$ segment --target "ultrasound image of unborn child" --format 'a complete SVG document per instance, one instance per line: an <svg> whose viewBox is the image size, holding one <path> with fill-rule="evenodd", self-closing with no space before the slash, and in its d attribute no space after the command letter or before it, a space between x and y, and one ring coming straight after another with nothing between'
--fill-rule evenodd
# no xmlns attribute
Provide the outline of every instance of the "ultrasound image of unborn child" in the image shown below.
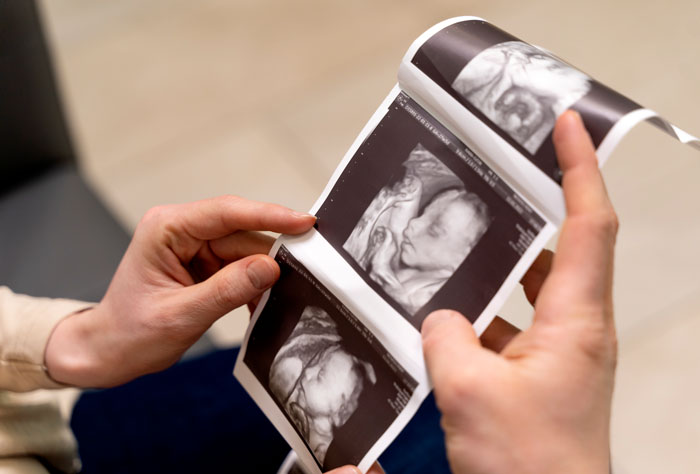
<svg viewBox="0 0 700 474"><path fill-rule="evenodd" d="M372 365L359 359L343 348L343 341L337 330L336 324L322 308L310 306L305 308L299 321L289 337L274 358L269 375L270 390L289 416L310 447L319 462L323 465L327 450L334 437L335 430L344 425L357 408L360 395L366 384L376 384L376 376Z"/></svg>
<svg viewBox="0 0 700 474"><path fill-rule="evenodd" d="M393 185L382 188L369 206L343 246L363 269L397 302L412 315L432 298L462 263L488 228L490 221L487 206L479 197L466 191L462 182L443 164L419 143L404 164L406 172L403 179Z"/></svg>
<svg viewBox="0 0 700 474"><path fill-rule="evenodd" d="M588 76L538 48L518 41L509 41L485 49L468 63L453 82L452 87L516 141L532 154L536 153L553 128L557 117L589 92L591 85Z"/></svg>

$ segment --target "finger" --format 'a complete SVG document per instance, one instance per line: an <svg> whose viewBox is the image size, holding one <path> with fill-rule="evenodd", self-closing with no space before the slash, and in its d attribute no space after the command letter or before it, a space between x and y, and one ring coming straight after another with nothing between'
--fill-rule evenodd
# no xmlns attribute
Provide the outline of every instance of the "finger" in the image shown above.
<svg viewBox="0 0 700 474"><path fill-rule="evenodd" d="M517 327L511 324L498 316L496 316L480 337L481 345L499 354L503 349L520 331Z"/></svg>
<svg viewBox="0 0 700 474"><path fill-rule="evenodd" d="M568 307L599 307L603 305L611 306L612 292L613 251L617 229L617 220L605 188L598 166L593 145L578 114L567 112L558 119L554 133L554 143L563 173L562 184L567 207L567 217L563 225L549 277L544 283L538 299L538 309L548 307L546 303L555 302L548 311L536 311L536 318L557 318L563 314L561 303L565 302ZM599 314L611 316L611 310ZM548 296L540 306L546 291Z"/></svg>
<svg viewBox="0 0 700 474"><path fill-rule="evenodd" d="M567 216L558 242L557 257L552 261L553 271L559 271L567 280L574 277L572 292L573 301L592 302L611 297L612 280L613 251L617 229L617 219L607 193L598 165L594 147L579 115L569 110L558 120L554 133L554 143L563 173L563 186L567 207Z"/></svg>
<svg viewBox="0 0 700 474"><path fill-rule="evenodd" d="M203 281L220 269L226 264L244 257L256 254L268 254L275 238L258 232L246 231L239 231L233 234L211 241L204 241L195 255L188 264L188 270L196 282Z"/></svg>
<svg viewBox="0 0 700 474"><path fill-rule="evenodd" d="M361 472L357 467L348 465L349 466L343 466L326 472L325 474L361 474Z"/></svg>
<svg viewBox="0 0 700 474"><path fill-rule="evenodd" d="M280 272L279 267L273 259L266 255L254 255L229 264L203 282L182 289L184 305L189 313L207 327L219 318L236 308L245 304L256 298L276 281Z"/></svg>
<svg viewBox="0 0 700 474"><path fill-rule="evenodd" d="M474 368L479 366L485 352L482 348L473 328L467 319L458 312L447 310L440 310L432 313L424 320L421 331L422 335L424 356L427 368L435 389L438 401L446 395L448 399L452 397L452 393L458 393L454 386L455 383L469 383L476 380L470 376L475 375Z"/></svg>
<svg viewBox="0 0 700 474"><path fill-rule="evenodd" d="M297 212L280 205L247 200L239 197L231 196L222 196L216 198L180 205L177 214L180 227L190 235L201 240L211 240L223 237L239 230L248 230L269 231L290 234L298 234L304 232L313 226L316 218L308 214Z"/></svg>
<svg viewBox="0 0 700 474"><path fill-rule="evenodd" d="M548 249L544 249L538 256L531 266L520 281L523 287L526 297L531 304L534 305L543 283L550 272L554 253Z"/></svg>
<svg viewBox="0 0 700 474"><path fill-rule="evenodd" d="M187 264L187 268L194 281L192 282L199 282L205 280L210 276L222 268L224 262L213 253L208 241L205 241L192 259Z"/></svg>
<svg viewBox="0 0 700 474"><path fill-rule="evenodd" d="M361 472L358 468L354 466L349 465L347 466L343 466L339 468L334 469L330 471L326 472L326 474L361 474ZM385 472L378 462L375 462L369 469L366 474L385 474Z"/></svg>
<svg viewBox="0 0 700 474"><path fill-rule="evenodd" d="M367 473L368 474L385 474L385 472L379 463L380 462L375 462L371 467Z"/></svg>
<svg viewBox="0 0 700 474"><path fill-rule="evenodd" d="M268 254L275 240L273 237L258 232L244 231L239 231L234 233L209 242L212 252L219 258L227 262L230 262L250 255L259 254Z"/></svg>
<svg viewBox="0 0 700 474"><path fill-rule="evenodd" d="M575 216L612 208L599 168L594 146L589 135L584 126L580 116L577 112L569 110L560 116L556 123L553 133L553 140L560 167L563 173L562 185L566 203L567 217Z"/></svg>
<svg viewBox="0 0 700 474"><path fill-rule="evenodd" d="M247 303L247 306L250 314L249 317L252 317L255 311L261 300L262 296L263 295L259 295L251 300L251 301Z"/></svg>

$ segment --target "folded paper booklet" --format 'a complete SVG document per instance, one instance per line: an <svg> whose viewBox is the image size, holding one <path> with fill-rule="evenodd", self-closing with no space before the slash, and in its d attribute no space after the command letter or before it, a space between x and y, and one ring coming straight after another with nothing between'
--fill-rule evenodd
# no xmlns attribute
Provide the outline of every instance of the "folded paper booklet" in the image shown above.
<svg viewBox="0 0 700 474"><path fill-rule="evenodd" d="M468 317L479 334L486 328L504 301L566 216L559 171L551 137L556 118L568 108L579 111L596 146L601 165L622 137L636 124L645 119L685 143L700 147L698 140L543 49L527 44L479 18L459 17L437 24L415 41L399 66L398 82L354 142L310 212L319 217L316 228L299 237L281 236L270 252L281 268L281 279L264 296L253 315L233 373L290 444L307 473L319 473L346 464L356 464L364 473L409 421L431 389L422 357L420 324L431 311L442 308L456 309Z"/></svg>

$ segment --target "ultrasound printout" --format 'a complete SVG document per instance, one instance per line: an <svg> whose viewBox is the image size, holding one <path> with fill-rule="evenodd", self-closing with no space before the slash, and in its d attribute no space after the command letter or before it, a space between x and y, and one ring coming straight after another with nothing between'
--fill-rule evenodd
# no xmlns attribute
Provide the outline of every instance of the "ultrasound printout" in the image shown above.
<svg viewBox="0 0 700 474"><path fill-rule="evenodd" d="M433 310L446 307L459 310L473 320L478 317L545 224L544 220L486 165L452 134L438 123L405 94L399 94L382 120L357 150L317 213L319 219L318 230L367 282L419 330L424 318Z"/></svg>
<svg viewBox="0 0 700 474"><path fill-rule="evenodd" d="M404 428L433 388L422 352L421 325L428 314L437 309L455 309L471 321L477 336L483 333L532 263L568 215L551 134L557 118L568 108L579 112L591 136L601 165L622 137L635 125L645 119L684 143L700 148L700 141L548 51L522 41L477 17L458 17L431 27L412 44L399 67L398 81L346 153L310 212L318 217L315 227L302 235L281 235L270 252L282 271L278 282L264 294L254 311L233 373L294 450L285 462L285 472L295 472L294 464L313 474L354 463L364 473Z"/></svg>
<svg viewBox="0 0 700 474"><path fill-rule="evenodd" d="M282 245L275 256L282 274L271 292L264 309L254 322L243 361L286 418L291 423L320 468L325 471L348 463L357 464L404 409L417 385L416 380L404 370L370 331L300 263Z"/></svg>
<svg viewBox="0 0 700 474"><path fill-rule="evenodd" d="M625 115L641 106L600 83L549 52L526 43L482 20L455 22L438 32L419 48L412 60L413 64L499 134L555 182L560 183L561 175L551 139L551 134L557 117L570 107L580 113L597 147L612 127Z"/></svg>

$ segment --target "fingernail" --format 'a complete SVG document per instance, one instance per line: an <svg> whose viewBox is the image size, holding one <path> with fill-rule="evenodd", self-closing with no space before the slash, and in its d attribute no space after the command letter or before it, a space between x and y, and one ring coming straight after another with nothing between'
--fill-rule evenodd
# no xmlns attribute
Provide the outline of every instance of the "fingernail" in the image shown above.
<svg viewBox="0 0 700 474"><path fill-rule="evenodd" d="M578 111L570 109L565 112L565 119L568 123L567 122L567 126L579 126L583 125L582 117Z"/></svg>
<svg viewBox="0 0 700 474"><path fill-rule="evenodd" d="M572 115L575 121L579 126L583 127L586 125L584 125L582 117L578 111L572 110L571 111Z"/></svg>
<svg viewBox="0 0 700 474"><path fill-rule="evenodd" d="M422 334L424 337L428 335L427 334L446 321L452 319L455 313L449 310L439 310L435 311L427 316L422 325Z"/></svg>
<svg viewBox="0 0 700 474"><path fill-rule="evenodd" d="M316 219L316 217L311 214L307 213L304 213L296 211L292 211L292 215L295 217L300 218L312 218Z"/></svg>
<svg viewBox="0 0 700 474"><path fill-rule="evenodd" d="M250 263L247 267L246 270L247 275L254 287L261 290L267 288L273 284L275 279L276 273L274 269L268 261L263 258L259 258Z"/></svg>
<svg viewBox="0 0 700 474"><path fill-rule="evenodd" d="M569 109L562 114L558 119L553 133L553 140L555 145L563 140L567 140L568 138L576 135L578 130L583 124L582 119L579 113L573 109Z"/></svg>

